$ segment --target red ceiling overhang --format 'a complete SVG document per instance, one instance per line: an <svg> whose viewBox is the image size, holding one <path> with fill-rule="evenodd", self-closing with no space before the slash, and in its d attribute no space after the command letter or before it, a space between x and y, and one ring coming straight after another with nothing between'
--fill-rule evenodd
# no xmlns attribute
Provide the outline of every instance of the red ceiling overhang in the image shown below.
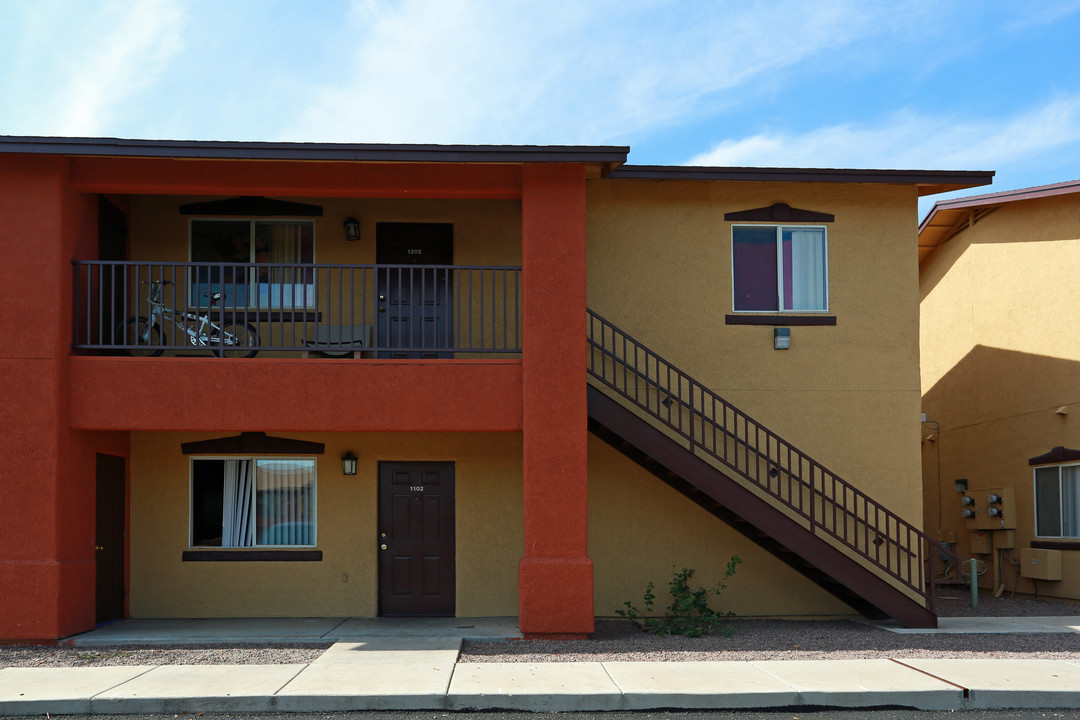
<svg viewBox="0 0 1080 720"><path fill-rule="evenodd" d="M369 163L293 161L176 159L104 157L71 157L69 178L73 187L82 192L128 194L205 195L255 195L297 197L368 197L391 198L469 198L512 199L521 197L522 177L520 164L396 163Z"/></svg>

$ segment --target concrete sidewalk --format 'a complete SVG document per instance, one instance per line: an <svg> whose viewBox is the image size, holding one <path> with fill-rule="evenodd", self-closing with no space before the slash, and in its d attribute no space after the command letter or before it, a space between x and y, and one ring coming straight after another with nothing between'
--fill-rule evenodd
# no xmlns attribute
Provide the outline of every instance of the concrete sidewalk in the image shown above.
<svg viewBox="0 0 1080 720"><path fill-rule="evenodd" d="M512 618L475 620L455 619L429 621L428 632L447 632L441 636L408 637L394 630L395 622L360 623L380 634L337 640L319 659L303 665L178 665L75 668L7 668L0 670L0 715L306 711L311 712L390 709L419 710L513 709L540 712L675 709L769 708L810 706L853 707L900 706L931 710L1080 707L1080 661L1042 660L886 660L703 662L456 663L463 637L513 637L502 633L517 630ZM220 644L225 636L272 642L305 642L353 632L347 618L313 621L125 621L72 639L73 644L96 647L154 640L164 644Z"/></svg>

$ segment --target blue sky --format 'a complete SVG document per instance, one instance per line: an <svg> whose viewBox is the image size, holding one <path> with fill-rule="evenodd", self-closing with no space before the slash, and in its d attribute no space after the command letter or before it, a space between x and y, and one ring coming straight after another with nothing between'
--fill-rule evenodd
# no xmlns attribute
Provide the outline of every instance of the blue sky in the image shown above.
<svg viewBox="0 0 1080 720"><path fill-rule="evenodd" d="M220 140L631 145L631 163L976 170L997 170L993 191L1080 179L1080 0L877 2L870 0L731 1L587 0L145 0L0 0L0 134Z"/></svg>

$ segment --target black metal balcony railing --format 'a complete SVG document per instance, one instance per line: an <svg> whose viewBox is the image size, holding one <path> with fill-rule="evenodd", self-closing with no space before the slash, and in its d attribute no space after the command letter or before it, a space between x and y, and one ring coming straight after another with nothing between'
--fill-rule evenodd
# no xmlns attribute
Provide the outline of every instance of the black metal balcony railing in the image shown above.
<svg viewBox="0 0 1080 720"><path fill-rule="evenodd" d="M264 263L198 263L74 261L74 349L127 352L133 354L184 354L198 349L197 354L249 355L259 352L316 352L384 357L453 357L455 353L521 353L521 267L402 265L327 265ZM219 335L243 337L243 351L222 347Z"/></svg>

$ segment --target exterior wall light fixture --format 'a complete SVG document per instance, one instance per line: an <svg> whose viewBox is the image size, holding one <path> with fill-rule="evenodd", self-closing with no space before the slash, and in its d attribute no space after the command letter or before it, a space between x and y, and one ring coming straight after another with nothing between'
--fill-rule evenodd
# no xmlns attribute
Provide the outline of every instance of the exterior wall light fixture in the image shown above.
<svg viewBox="0 0 1080 720"><path fill-rule="evenodd" d="M348 451L341 457L343 474L347 476L352 476L356 475L358 458L352 451Z"/></svg>
<svg viewBox="0 0 1080 720"><path fill-rule="evenodd" d="M351 242L360 240L360 222L351 216L344 221L343 225L345 232L346 240Z"/></svg>
<svg viewBox="0 0 1080 720"><path fill-rule="evenodd" d="M968 480L965 478L959 478L954 481L955 491L959 493L963 493L967 491L968 487Z"/></svg>
<svg viewBox="0 0 1080 720"><path fill-rule="evenodd" d="M774 329L774 349L781 350L789 349L791 340L790 328L784 328L778 327Z"/></svg>

